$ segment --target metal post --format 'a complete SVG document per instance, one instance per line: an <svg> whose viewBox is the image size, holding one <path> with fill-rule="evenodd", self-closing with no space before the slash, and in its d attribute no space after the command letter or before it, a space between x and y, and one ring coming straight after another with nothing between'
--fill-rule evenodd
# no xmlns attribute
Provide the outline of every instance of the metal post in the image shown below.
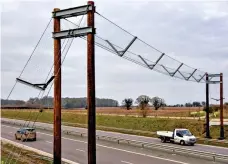
<svg viewBox="0 0 228 164"><path fill-rule="evenodd" d="M95 52L94 39L94 33L90 33L88 34L87 35L87 94L88 114L87 112L88 118L88 164L96 164L96 114L95 107L96 109L95 98L95 55L94 50ZM94 2L92 1L88 1L88 5L92 5L92 11L88 11L87 16L87 23L88 27L90 27L94 28L94 11L95 13Z"/></svg>
<svg viewBox="0 0 228 164"><path fill-rule="evenodd" d="M59 39L54 39L54 76L55 74L54 83L54 133L53 152L54 164L61 164L61 40ZM59 32L60 30L60 19L58 18L54 18L54 32ZM61 9L55 8L54 11L57 11Z"/></svg>
<svg viewBox="0 0 228 164"><path fill-rule="evenodd" d="M224 74L220 73L220 138L218 139L224 139L224 132L223 117L223 75Z"/></svg>
<svg viewBox="0 0 228 164"><path fill-rule="evenodd" d="M211 138L210 135L209 118L209 85L208 81L209 83L208 73L206 73L206 138Z"/></svg>

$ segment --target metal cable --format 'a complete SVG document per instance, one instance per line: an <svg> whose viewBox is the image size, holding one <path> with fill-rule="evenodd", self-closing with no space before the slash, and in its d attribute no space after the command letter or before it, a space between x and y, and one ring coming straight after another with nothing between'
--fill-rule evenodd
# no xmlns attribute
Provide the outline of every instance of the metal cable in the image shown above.
<svg viewBox="0 0 228 164"><path fill-rule="evenodd" d="M121 57L136 64L145 68L149 69L148 66L147 66L143 63L141 63L129 57L125 56ZM114 54L118 56L119 55L115 54L117 53L107 47L99 43L95 42L95 46L96 45L101 48ZM153 68L154 71L165 75L170 75L168 74L163 72L155 68ZM174 77L179 79L183 80L182 78L175 75ZM195 82L197 81L193 80L189 79L188 81ZM85 40L86 40L86 38L80 37L81 38ZM200 83L204 83L202 82L197 82Z"/></svg>
<svg viewBox="0 0 228 164"><path fill-rule="evenodd" d="M51 18L42 34L37 43L30 56L29 55L29 59L27 61L20 74L19 77L20 78L29 62L31 59L35 51L43 37L49 26L52 20L52 18ZM7 97L7 101L8 100L14 89L17 83L17 81L16 81L9 94ZM9 158L10 154L7 156L6 162L6 164ZM17 117L20 113L20 110L14 117L14 119L16 115Z"/></svg>
<svg viewBox="0 0 228 164"><path fill-rule="evenodd" d="M20 78L24 71L29 62L35 51L38 46L44 35L52 20L52 18L51 18L47 25L40 38L39 37L39 41L37 43L30 56L22 70L19 76L19 78ZM17 81L16 81L9 94L7 97L7 101L8 100L15 87L17 83Z"/></svg>
<svg viewBox="0 0 228 164"><path fill-rule="evenodd" d="M51 22L52 18L51 18L48 23L46 27L38 41L30 56L22 70L19 76L19 78L20 78L29 62L31 59L35 51L43 37L49 26ZM17 83L17 81L16 81L13 86L9 94L10 95L8 95L6 100L8 100L13 91L14 90ZM20 114L20 110L19 112L15 114L14 118L15 118Z"/></svg>
<svg viewBox="0 0 228 164"><path fill-rule="evenodd" d="M168 73L165 73L155 68L153 68L153 70L159 73L170 76ZM128 50L125 52L127 52L133 55L138 57L138 54L136 54ZM104 41L105 42L107 41L103 38L97 35L94 36ZM71 23L78 27L79 27L78 25L71 21L67 19L64 19ZM123 48L119 46L112 43L112 45L120 49L124 49ZM144 58L145 60L150 62L154 63L156 63L148 59ZM172 68L165 66L167 68L174 71L176 70L173 68ZM174 77L179 79L183 79L182 80L184 79L175 75ZM182 73L189 74L190 74L192 73L182 71ZM191 81L196 82L198 81L189 79L188 81ZM147 66L143 64L144 66L144 67L148 68ZM163 66L161 65L157 63L156 65ZM103 47L106 47L107 48L104 44ZM102 45L101 43L98 44ZM113 52L115 53L114 50ZM200 83L202 82L197 82ZM82 36L81 38L83 38ZM135 59L134 61L136 61ZM138 63L140 63L139 61ZM198 69L197 71L199 71Z"/></svg>
<svg viewBox="0 0 228 164"><path fill-rule="evenodd" d="M65 59L71 46L73 42L74 38L71 39L73 40L71 40L68 48L62 61L60 67L57 72L56 75L53 76L57 76L60 71L60 70ZM52 83L51 87L50 87L48 92L46 96L46 98L47 98L54 83ZM66 48L68 43L70 39L69 38L65 46L64 45L63 53L65 49ZM34 122L33 123L32 127L34 127L34 125L38 118L38 114L40 113L38 113L36 118ZM16 160L15 164L17 163L18 159L20 156L22 149L22 147L19 154L19 155ZM54 65L54 63L50 71L49 72L48 77L50 73ZM81 23L83 19L83 18L82 16L80 23L81 25ZM43 97L44 93L43 91L43 93L41 97ZM61 57L58 61L58 63L60 59L61 61ZM27 138L28 138L27 136L26 140L27 142ZM30 121L28 124L29 126Z"/></svg>
<svg viewBox="0 0 228 164"><path fill-rule="evenodd" d="M27 127L30 123L30 119L29 119L30 117L30 115L32 111L30 109L30 113L23 126L23 128L28 120L29 120L29 121L27 125ZM45 84L46 83L51 72L53 68L54 64L53 64L45 80ZM43 96L44 92L44 91L40 91L37 97L38 99L38 101L41 93L42 92L43 92L42 96L41 97ZM62 47L64 44L66 40L65 39L61 46ZM17 115L18 116L20 114L21 110L20 109ZM35 98L32 103L33 103L37 100ZM61 49L61 51L58 53L59 55L62 50L62 48ZM63 51L64 53L64 49L65 49L64 47ZM16 117L15 118L16 120Z"/></svg>
<svg viewBox="0 0 228 164"><path fill-rule="evenodd" d="M25 127L26 122L29 120L28 125L27 123L27 128L29 126L31 119L29 119L31 115L31 111L32 113L31 109L29 115L27 119L22 127ZM51 68L45 81L47 81L48 77L49 76L52 69L54 65L53 63L53 66ZM40 91L38 95L38 100L40 96L40 93L43 91ZM63 51L63 53L65 49L67 45L67 43L64 47ZM66 40L65 39L61 47L63 46ZM63 50L61 49L58 54L61 54L59 53ZM44 93L44 91L42 95L41 97L43 97ZM34 99L33 103L35 101ZM14 146L13 149L15 148ZM8 161L8 156L7 159ZM11 157L11 159L10 162L12 159Z"/></svg>
<svg viewBox="0 0 228 164"><path fill-rule="evenodd" d="M124 29L109 19L103 15L97 12L96 11L97 14L106 20L122 30L132 36L135 37L135 36L128 31ZM137 37L138 40L150 47L160 53L164 53L153 46L149 44L141 39ZM177 61L175 62L183 63L174 58L166 54L164 55L168 57L171 59ZM190 67L188 68L196 69L190 66L185 64L185 66ZM205 73L205 72L198 70L196 71L200 72Z"/></svg>
<svg viewBox="0 0 228 164"><path fill-rule="evenodd" d="M71 46L74 39L75 38L73 38L70 43L68 48L65 54L62 63L61 61L61 65L57 72L58 73L54 76L57 76L60 70L60 68L61 68L64 61L66 57ZM35 123L37 120L40 112L39 112L36 117L36 118L33 123L32 128L34 128ZM22 149L21 147L19 154L19 155L16 160L15 164L16 164L20 156ZM47 98L53 85L53 81L51 86L52 87L50 87L48 92L46 96ZM67 47L68 41L64 48L65 49ZM42 96L43 98L44 93L44 91ZM29 136L26 138L26 142L27 140L27 139ZM42 111L41 113L43 113ZM69 39L68 40L69 42Z"/></svg>

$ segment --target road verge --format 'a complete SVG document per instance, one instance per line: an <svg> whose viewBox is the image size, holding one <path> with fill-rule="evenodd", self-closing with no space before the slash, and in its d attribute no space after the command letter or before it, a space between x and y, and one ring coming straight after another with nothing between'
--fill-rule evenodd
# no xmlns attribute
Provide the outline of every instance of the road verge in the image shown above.
<svg viewBox="0 0 228 164"><path fill-rule="evenodd" d="M33 153L38 154L44 157L43 158L47 157L45 158L48 159L48 158L52 160L53 159L53 155L43 151L27 146L13 141L6 139L1 137L1 139L0 137L2 143L5 144L9 144L13 145L18 148L20 148L24 150L30 151L31 152L35 152ZM66 159L62 158L62 162L65 164L80 164ZM49 164L51 162L50 160Z"/></svg>

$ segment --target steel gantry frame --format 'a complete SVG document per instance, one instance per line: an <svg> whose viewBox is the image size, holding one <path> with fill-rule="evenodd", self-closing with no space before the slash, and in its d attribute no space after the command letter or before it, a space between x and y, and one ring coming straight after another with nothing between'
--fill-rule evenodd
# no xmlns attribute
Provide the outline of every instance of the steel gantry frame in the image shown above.
<svg viewBox="0 0 228 164"><path fill-rule="evenodd" d="M55 77L54 82L54 133L53 152L54 164L61 164L61 39L70 38L76 37L87 36L87 90L88 122L88 164L96 164L96 130L95 99L95 57L94 36L95 32L94 23L94 19L95 7L93 1L88 1L87 5L71 8L60 10L59 8L55 8L52 13L53 13L54 25L54 31L52 36L54 40L54 73ZM60 28L60 24L61 19L69 18L70 17L80 16L83 15L87 15L87 27L73 29L61 31Z"/></svg>
<svg viewBox="0 0 228 164"><path fill-rule="evenodd" d="M221 139L221 140L225 138L224 136L224 132L223 115L223 98L224 100L223 93L223 73L217 74L210 74L206 73L206 136L204 137L209 138L211 138L210 134L209 117L209 84L220 84L220 99L217 100L220 100L220 135L219 139ZM220 77L220 80L215 81L211 81L213 77L214 78L216 77Z"/></svg>

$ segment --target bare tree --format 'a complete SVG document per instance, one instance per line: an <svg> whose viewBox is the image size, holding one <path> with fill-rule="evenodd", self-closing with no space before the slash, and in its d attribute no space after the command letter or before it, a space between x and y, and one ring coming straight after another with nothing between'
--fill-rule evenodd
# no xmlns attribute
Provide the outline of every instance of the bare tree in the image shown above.
<svg viewBox="0 0 228 164"><path fill-rule="evenodd" d="M138 104L138 106L140 109L139 113L145 118L146 117L148 113L148 109L149 103L151 100L151 98L150 97L145 95L143 95L139 96L136 100L136 104Z"/></svg>
<svg viewBox="0 0 228 164"><path fill-rule="evenodd" d="M155 110L157 110L161 107L165 106L165 103L164 99L157 97L153 97L151 100L152 105L154 106Z"/></svg>
<svg viewBox="0 0 228 164"><path fill-rule="evenodd" d="M122 101L122 105L126 107L127 110L130 110L133 103L133 99L131 98L126 98Z"/></svg>
<svg viewBox="0 0 228 164"><path fill-rule="evenodd" d="M150 101L151 101L151 98L148 96L144 95L140 95L136 100L136 104L138 104L138 106L139 106L141 110L148 106Z"/></svg>

